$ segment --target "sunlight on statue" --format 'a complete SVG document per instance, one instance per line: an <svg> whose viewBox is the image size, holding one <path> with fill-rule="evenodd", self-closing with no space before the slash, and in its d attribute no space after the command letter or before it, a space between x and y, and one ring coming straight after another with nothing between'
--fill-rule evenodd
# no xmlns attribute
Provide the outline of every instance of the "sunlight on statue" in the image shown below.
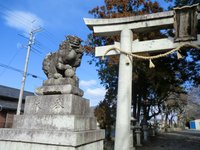
<svg viewBox="0 0 200 150"><path fill-rule="evenodd" d="M42 68L48 79L43 82L43 86L40 87L36 89L35 93L39 95L44 95L65 94L74 94L79 96L83 96L83 92L79 87L79 80L77 76L76 75L76 68L80 66L83 53L84 50L82 45L81 44L82 40L76 36L72 36L68 35L70 36L66 36L66 40L62 42L59 46L59 47L58 51L51 53L48 54L45 58L43 62L43 66Z"/></svg>
<svg viewBox="0 0 200 150"><path fill-rule="evenodd" d="M47 55L43 62L43 70L46 75L48 78L48 80L44 81L44 85L55 85L70 84L76 86L78 86L78 79L76 76L75 71L76 73L76 68L80 66L81 60L83 53L83 48L81 44L82 40L79 38L75 36L67 36L65 41L64 41L60 44L59 49L57 52L51 53Z"/></svg>

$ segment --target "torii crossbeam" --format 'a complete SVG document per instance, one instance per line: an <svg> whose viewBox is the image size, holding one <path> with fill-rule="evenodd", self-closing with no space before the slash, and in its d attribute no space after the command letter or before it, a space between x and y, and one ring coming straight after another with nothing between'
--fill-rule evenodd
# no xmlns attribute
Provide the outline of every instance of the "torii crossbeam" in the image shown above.
<svg viewBox="0 0 200 150"><path fill-rule="evenodd" d="M196 37L194 37L195 32L191 32L192 34L185 37L184 33L176 34L176 39L171 38L154 40L146 41L133 41L133 32L142 32L149 31L153 29L172 28L177 25L176 29L181 26L176 22L182 18L183 18L189 14L182 14L176 18L176 9L175 11L171 11L151 14L147 15L136 16L123 18L105 19L84 19L86 25L96 34L100 36L120 35L120 43L115 42L115 44L113 45L98 47L96 47L96 57L104 56L106 50L114 46L119 49L119 48L128 53L154 52L159 51L165 51L173 49L177 47L181 44L186 44L188 43L193 44L200 45L200 35L196 35ZM120 53L119 71L118 85L117 106L116 128L115 139L115 150L130 150L130 123L131 111L132 89L132 63L126 64L127 58L126 54ZM192 11L193 19L190 23L190 28L196 28L195 22L200 19L200 10L199 5L194 5L192 6L187 6L177 10ZM115 50L108 52L107 55L114 55L119 54L119 52ZM182 41L180 40L180 36L185 40ZM186 20L187 23L191 19ZM179 42L174 43L175 40ZM190 35L192 37L190 40Z"/></svg>

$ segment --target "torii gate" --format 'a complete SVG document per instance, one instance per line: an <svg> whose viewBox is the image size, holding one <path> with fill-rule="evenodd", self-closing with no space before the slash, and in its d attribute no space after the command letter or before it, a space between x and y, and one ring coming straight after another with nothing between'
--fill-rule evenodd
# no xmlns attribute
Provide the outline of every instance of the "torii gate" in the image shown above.
<svg viewBox="0 0 200 150"><path fill-rule="evenodd" d="M95 53L96 57L104 56L106 52L106 55L115 55L120 54L118 87L117 106L116 128L115 139L115 150L126 150L130 149L130 123L131 111L132 89L132 63L127 63L127 57L124 53L120 53L120 51L116 50L109 51L108 54L106 51L114 46L115 48L123 50L124 52L131 53L151 52L171 50L177 47L182 44L191 44L200 45L200 35L197 35L197 24L200 19L200 7L197 5L193 5L175 9L175 11L171 11L151 14L147 15L136 16L123 18L105 19L90 19L84 18L85 23L89 29L93 30L95 34L101 36L116 35L120 35L120 43L115 42L114 45L110 45L106 46L96 47L96 51ZM175 38L170 38L154 40L146 41L133 41L133 32L140 32L149 31L156 28L173 28L174 25L176 31ZM184 24L180 22L184 19ZM188 13L186 12L191 11Z"/></svg>

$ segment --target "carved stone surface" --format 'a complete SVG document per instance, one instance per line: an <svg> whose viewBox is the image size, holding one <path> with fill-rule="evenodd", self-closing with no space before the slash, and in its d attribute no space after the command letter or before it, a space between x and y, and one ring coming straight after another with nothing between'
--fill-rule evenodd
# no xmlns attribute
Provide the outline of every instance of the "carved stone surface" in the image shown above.
<svg viewBox="0 0 200 150"><path fill-rule="evenodd" d="M61 85L64 85L69 84L75 86L79 87L77 86L79 85L75 85L78 83L73 80L74 79L68 78L62 78L56 79L50 78L52 79L45 80L43 83L44 86Z"/></svg>
<svg viewBox="0 0 200 150"><path fill-rule="evenodd" d="M71 147L76 147L87 144L96 142L101 141L104 139L105 134L103 130L90 130L86 131L74 132L62 130L42 130L22 129L24 130L18 129L1 129L0 132L0 140L16 142L19 141L23 143L33 143L49 145L61 145ZM1 143L0 148L2 150L10 150L12 149L2 149L5 143ZM15 147L13 150L21 150L18 146L18 148ZM92 149L95 150L97 149Z"/></svg>
<svg viewBox="0 0 200 150"><path fill-rule="evenodd" d="M83 96L83 91L77 87L69 84L65 85L57 85L47 86L43 86L39 88L37 88L35 92L37 93L35 94L42 95L46 95L61 94L74 94L79 96Z"/></svg>
<svg viewBox="0 0 200 150"><path fill-rule="evenodd" d="M48 95L34 96L30 96L26 97L26 101L25 106L24 115L31 115L35 114L42 115L80 115L94 117L94 113L92 113L92 111L89 105L89 100L82 98L82 97L71 94L59 94L57 95Z"/></svg>
<svg viewBox="0 0 200 150"><path fill-rule="evenodd" d="M38 115L34 114L36 115L24 115L16 116L14 117L14 121L13 128L24 129L30 129L49 130L60 130L75 131L75 132L79 131L94 130L97 128L96 125L96 118L94 117L88 117L77 115Z"/></svg>
<svg viewBox="0 0 200 150"><path fill-rule="evenodd" d="M35 108L35 112L37 112L41 109L42 109L40 105L41 103L39 99L37 99L34 101L34 105L33 105Z"/></svg>
<svg viewBox="0 0 200 150"><path fill-rule="evenodd" d="M17 142L9 140L10 141L0 141L0 148L3 150L34 150L103 150L103 140L102 140L95 142L79 146L74 147L70 146L66 146L55 144L56 145L44 144L37 143L31 142L33 143L25 142Z"/></svg>
<svg viewBox="0 0 200 150"><path fill-rule="evenodd" d="M12 129L0 129L0 150L19 150L17 149L24 150L28 149L31 150L41 149L62 150L103 150L103 140L105 136L104 130L97 129L96 123L96 119L89 105L89 101L79 96L72 94L58 94L54 95L50 95L32 96L26 97L25 109L23 115L17 115L14 117L14 121Z"/></svg>
<svg viewBox="0 0 200 150"><path fill-rule="evenodd" d="M67 36L65 41L64 41L60 44L59 49L57 52L51 53L47 55L43 62L43 70L47 77L48 77L47 81L44 82L43 85L56 85L71 84L77 86L78 79L76 76L75 71L76 73L76 68L80 66L81 60L83 53L83 48L81 44L82 40L79 38L75 36Z"/></svg>

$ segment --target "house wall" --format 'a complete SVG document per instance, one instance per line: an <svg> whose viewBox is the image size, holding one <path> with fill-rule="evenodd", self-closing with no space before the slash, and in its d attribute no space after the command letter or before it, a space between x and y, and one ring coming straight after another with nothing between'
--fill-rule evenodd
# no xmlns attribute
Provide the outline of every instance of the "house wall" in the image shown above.
<svg viewBox="0 0 200 150"><path fill-rule="evenodd" d="M13 123L13 118L16 113L16 111L0 111L0 128L11 128Z"/></svg>
<svg viewBox="0 0 200 150"><path fill-rule="evenodd" d="M13 118L16 113L18 102L18 98L20 91L19 89L14 89L16 88L9 87L2 85L0 85L0 128L11 128L13 123ZM24 105L25 97L28 96L34 95L35 94L27 91L24 91L22 105L22 112L24 108Z"/></svg>
<svg viewBox="0 0 200 150"><path fill-rule="evenodd" d="M195 121L190 121L190 129L196 129L196 126Z"/></svg>
<svg viewBox="0 0 200 150"><path fill-rule="evenodd" d="M17 112L10 111L8 113L7 111L6 117L5 128L12 128L12 127L14 116L16 113Z"/></svg>
<svg viewBox="0 0 200 150"><path fill-rule="evenodd" d="M4 111L0 111L0 128L4 128L6 119L6 112Z"/></svg>
<svg viewBox="0 0 200 150"><path fill-rule="evenodd" d="M196 130L200 130L200 119L196 119L198 120L195 120Z"/></svg>
<svg viewBox="0 0 200 150"><path fill-rule="evenodd" d="M190 129L200 130L200 119L195 119L197 120L190 121Z"/></svg>

